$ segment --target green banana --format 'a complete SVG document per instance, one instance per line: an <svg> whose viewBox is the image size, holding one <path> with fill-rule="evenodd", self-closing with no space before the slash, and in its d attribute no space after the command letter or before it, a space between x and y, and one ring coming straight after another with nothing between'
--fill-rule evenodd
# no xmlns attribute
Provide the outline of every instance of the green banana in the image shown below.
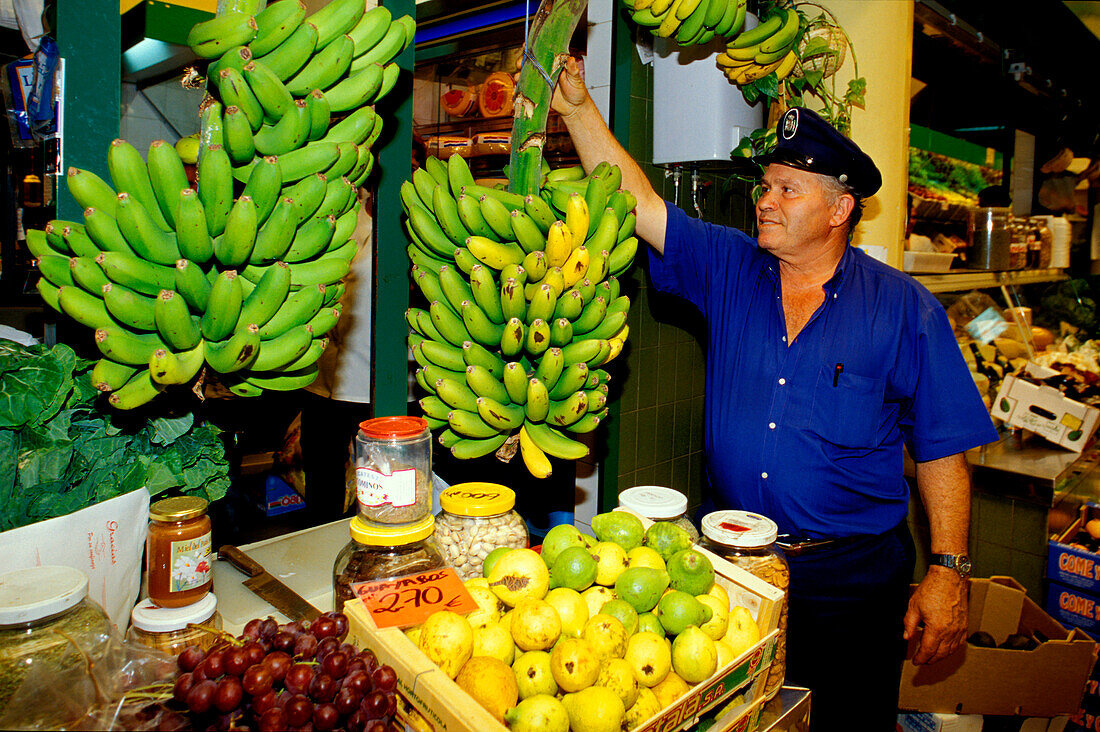
<svg viewBox="0 0 1100 732"><path fill-rule="evenodd" d="M93 207L84 210L85 226L85 232L101 251L119 252L133 255L134 253L119 229L113 216ZM32 244L32 230L28 230L27 235L28 245ZM41 256L42 252L35 252L33 245L30 249L35 256ZM54 251L51 246L50 251Z"/></svg>
<svg viewBox="0 0 1100 732"><path fill-rule="evenodd" d="M509 213L511 228L513 234L511 238L519 243L526 253L542 252L546 245L546 236L535 221L525 212L517 209Z"/></svg>
<svg viewBox="0 0 1100 732"><path fill-rule="evenodd" d="M754 28L743 32L730 40L727 44L727 49L742 49L757 46L780 30L787 17L784 12L773 12L769 17Z"/></svg>
<svg viewBox="0 0 1100 732"><path fill-rule="evenodd" d="M448 342L455 346L461 347L462 343L467 340L474 340L472 336L467 330L462 318L457 315L450 308L439 301L435 301L430 305L429 310L431 321L440 335Z"/></svg>
<svg viewBox="0 0 1100 732"><path fill-rule="evenodd" d="M569 319L563 317L551 321L550 339L552 346L563 346L567 345L572 341L574 333L572 324Z"/></svg>
<svg viewBox="0 0 1100 732"><path fill-rule="evenodd" d="M271 53L291 37L301 27L306 14L305 4L298 0L282 0L269 5L254 17L257 28L255 36L249 43L249 49L255 56L262 56Z"/></svg>
<svg viewBox="0 0 1100 732"><path fill-rule="evenodd" d="M220 341L229 336L237 325L243 301L242 285L235 270L227 270L218 274L212 285L206 309L202 316L201 327L203 337L210 341ZM215 364L211 363L214 368L218 368Z"/></svg>
<svg viewBox="0 0 1100 732"><path fill-rule="evenodd" d="M432 193L432 205L438 225L454 246L462 246L471 233L464 225L458 212L457 201L448 193L446 185L437 185Z"/></svg>
<svg viewBox="0 0 1100 732"><path fill-rule="evenodd" d="M524 423L524 427L534 444L549 455L568 460L578 460L588 455L590 449L582 443L572 440L546 424L540 423L534 423L528 420Z"/></svg>
<svg viewBox="0 0 1100 732"><path fill-rule="evenodd" d="M61 236L68 249L73 252L74 255L94 259L101 251L85 232L84 225L74 224L64 226L61 231Z"/></svg>
<svg viewBox="0 0 1100 732"><path fill-rule="evenodd" d="M461 353L463 361L466 366L471 366L475 365L487 371L496 379L500 380L504 376L505 368L504 361L495 353L490 351L483 346L473 341L465 341L462 346Z"/></svg>
<svg viewBox="0 0 1100 732"><path fill-rule="evenodd" d="M243 70L243 66L253 60L253 55L251 50L248 46L240 45L229 49L216 61L207 67L207 78L214 78L222 68L234 68L239 71Z"/></svg>
<svg viewBox="0 0 1100 732"><path fill-rule="evenodd" d="M115 189L120 192L126 191L143 205L151 214L158 227L167 232L173 228L164 217L160 210L151 184L148 170L145 162L139 152L128 141L121 139L114 139L108 149L108 167Z"/></svg>
<svg viewBox="0 0 1100 732"><path fill-rule="evenodd" d="M126 384L110 393L108 397L108 403L114 408L124 410L134 409L146 404L158 395L163 387L153 381L147 369L135 374Z"/></svg>
<svg viewBox="0 0 1100 732"><path fill-rule="evenodd" d="M483 196L496 199L503 204L508 211L524 208L524 197L498 188L488 187L475 184L463 186L462 191L479 199Z"/></svg>
<svg viewBox="0 0 1100 732"><path fill-rule="evenodd" d="M445 342L426 340L420 345L422 354L429 362L451 371L460 372L466 369L467 365L463 357L463 351L461 347L457 347Z"/></svg>
<svg viewBox="0 0 1100 732"><path fill-rule="evenodd" d="M374 46L360 54L356 53L356 58L352 65L352 70L357 70L372 64L384 65L393 59L405 45L406 29L401 23L391 22L388 27L384 36Z"/></svg>
<svg viewBox="0 0 1100 732"><path fill-rule="evenodd" d="M252 252L257 234L257 214L255 205L251 197L242 194L234 204L230 211L223 234L214 240L213 245L215 257L220 264L226 267L238 267L247 263Z"/></svg>
<svg viewBox="0 0 1100 732"><path fill-rule="evenodd" d="M470 286L455 268L446 265L440 268L439 277L440 288L444 296L444 303L450 306L451 310L457 314L461 313L463 301L471 300L473 296Z"/></svg>
<svg viewBox="0 0 1100 732"><path fill-rule="evenodd" d="M434 214L434 195L435 189L441 185L424 167L420 167L412 172L411 180L423 207Z"/></svg>
<svg viewBox="0 0 1100 732"><path fill-rule="evenodd" d="M336 39L351 30L360 20L364 16L365 5L363 0L332 0L314 13L308 16L307 20L316 26L319 34L318 47L323 48Z"/></svg>
<svg viewBox="0 0 1100 732"><path fill-rule="evenodd" d="M466 382L472 391L479 396L485 396L503 402L507 402L509 398L505 385L487 369L477 364L465 367Z"/></svg>
<svg viewBox="0 0 1100 732"><path fill-rule="evenodd" d="M568 431L576 433L586 433L594 431L598 427L606 413L605 409L602 413L598 414L591 411L576 422L566 428Z"/></svg>
<svg viewBox="0 0 1100 732"><path fill-rule="evenodd" d="M588 398L584 391L577 391L559 401L552 401L547 415L546 422L559 427L565 427L573 424L588 412Z"/></svg>
<svg viewBox="0 0 1100 732"><path fill-rule="evenodd" d="M536 358L542 355L550 347L550 329L549 324L544 320L540 319L536 319L528 325L524 347L527 353Z"/></svg>
<svg viewBox="0 0 1100 732"><path fill-rule="evenodd" d="M358 57L364 54L380 42L386 34L391 23L392 17L389 9L379 5L367 11L356 25L348 33L355 43L354 55Z"/></svg>
<svg viewBox="0 0 1100 732"><path fill-rule="evenodd" d="M161 291L155 301L154 312L156 328L162 339L173 349L179 351L187 351L195 347L202 340L202 334L196 321L189 312L185 299L174 291L165 289Z"/></svg>
<svg viewBox="0 0 1100 732"><path fill-rule="evenodd" d="M208 95L200 106L200 128L201 132L200 147L200 161L202 156L204 148L214 145L223 145L223 118L224 108L221 103Z"/></svg>
<svg viewBox="0 0 1100 732"><path fill-rule="evenodd" d="M497 324L503 324L506 320L503 311L499 292L491 269L480 264L472 266L469 276L471 289L474 301L490 321Z"/></svg>
<svg viewBox="0 0 1100 732"><path fill-rule="evenodd" d="M106 309L103 300L74 285L63 285L58 288L58 299L61 311L80 324L93 329L117 325Z"/></svg>
<svg viewBox="0 0 1100 732"><path fill-rule="evenodd" d="M90 294L98 298L102 298L102 289L104 285L110 284L102 270L96 263L94 257L73 257L69 259L70 272L74 283Z"/></svg>
<svg viewBox="0 0 1100 732"><path fill-rule="evenodd" d="M544 252L540 251L532 251L527 254L522 263L524 270L528 273L528 277L531 282L540 282L545 277L548 270L548 265Z"/></svg>
<svg viewBox="0 0 1100 732"><path fill-rule="evenodd" d="M524 200L524 210L531 219L537 226L544 236L548 232L550 227L557 219L550 207L542 198L534 195L527 195Z"/></svg>
<svg viewBox="0 0 1100 732"><path fill-rule="evenodd" d="M323 172L332 166L339 159L339 149L336 143L319 140L292 151L280 157L280 162L284 184L292 183L313 174Z"/></svg>
<svg viewBox="0 0 1100 732"><path fill-rule="evenodd" d="M458 459L475 459L489 454L499 449L508 440L509 434L497 434L496 436L480 439L459 439L450 448L452 455Z"/></svg>
<svg viewBox="0 0 1100 732"><path fill-rule="evenodd" d="M273 125L263 125L254 135L254 144L256 152L263 156L273 155L280 156L300 148L308 139L310 128L310 121L305 100L291 101L290 109Z"/></svg>
<svg viewBox="0 0 1100 732"><path fill-rule="evenodd" d="M494 347L500 344L506 326L492 322L476 304L469 300L464 300L461 304L461 310L462 320L466 329L475 341L486 347Z"/></svg>
<svg viewBox="0 0 1100 732"><path fill-rule="evenodd" d="M584 308L581 313L573 322L573 331L576 336L584 335L599 325L603 320L607 310L607 300L601 296L597 296L590 301Z"/></svg>
<svg viewBox="0 0 1100 732"><path fill-rule="evenodd" d="M175 283L175 269L150 263L136 256L118 252L104 252L95 259L97 263L112 282L121 284L145 295L157 295L161 289L171 289Z"/></svg>
<svg viewBox="0 0 1100 732"><path fill-rule="evenodd" d="M593 389L584 391L588 404L587 412L597 412L605 406L607 401L607 390L605 386L603 390L597 389Z"/></svg>
<svg viewBox="0 0 1100 732"><path fill-rule="evenodd" d="M292 288L315 284L330 285L337 282L347 275L350 268L350 262L341 258L322 258L311 261L298 263L291 265L292 282Z"/></svg>
<svg viewBox="0 0 1100 732"><path fill-rule="evenodd" d="M443 231L434 217L427 211L418 207L413 207L408 211L409 221L419 240L428 247L429 253L446 260L452 259L456 246Z"/></svg>
<svg viewBox="0 0 1100 732"><path fill-rule="evenodd" d="M188 188L180 191L180 202L177 209L176 226L176 243L180 255L184 258L200 264L208 262L213 255L213 244L207 225L206 215L201 200L193 189Z"/></svg>
<svg viewBox="0 0 1100 732"><path fill-rule="evenodd" d="M190 29L185 42L197 56L204 58L216 58L224 54L226 50L235 46L249 43L256 35L258 26L254 17L244 12L227 12L208 20L197 23Z"/></svg>
<svg viewBox="0 0 1100 732"><path fill-rule="evenodd" d="M238 108L244 115L252 132L259 130L264 120L265 112L263 107L242 73L233 68L222 68L218 73L215 82L219 96L226 109L226 114L232 106Z"/></svg>
<svg viewBox="0 0 1100 732"><path fill-rule="evenodd" d="M255 145L252 128L245 113L238 106L230 105L226 107L223 119L223 147L232 163L239 166L249 163L255 155Z"/></svg>
<svg viewBox="0 0 1100 732"><path fill-rule="evenodd" d="M337 38L312 57L307 64L288 81L286 87L292 95L301 97L308 95L312 89L327 89L343 76L350 66L353 59L354 43L351 37L345 34Z"/></svg>
<svg viewBox="0 0 1100 732"><path fill-rule="evenodd" d="M767 64L778 60L789 50L797 35L800 24L800 18L797 10L793 8L786 8L782 17L782 25L776 32L760 42L759 47L760 53L766 55L771 59Z"/></svg>
<svg viewBox="0 0 1100 732"><path fill-rule="evenodd" d="M312 258L326 249L331 242L336 223L335 217L330 215L324 218L315 218L311 219L300 227L294 237L290 247L283 257L286 262L294 263L301 262Z"/></svg>
<svg viewBox="0 0 1100 732"><path fill-rule="evenodd" d="M175 289L184 299L191 310L197 313L201 313L205 311L209 296L211 284L202 270L200 266L186 259L180 259L175 265Z"/></svg>
<svg viewBox="0 0 1100 732"><path fill-rule="evenodd" d="M56 249L50 243L44 231L35 229L27 229L25 232L28 249L31 253L32 257L36 259L43 256L66 256L69 252ZM96 211L93 209L88 209L88 211Z"/></svg>
<svg viewBox="0 0 1100 732"><path fill-rule="evenodd" d="M61 308L59 298L59 288L50 283L46 278L40 277L36 284L36 288L45 303L56 311L61 313Z"/></svg>
<svg viewBox="0 0 1100 732"><path fill-rule="evenodd" d="M368 137L380 120L377 114L370 107L363 107L357 109L349 115L329 129L322 139L332 142L343 142L350 141L358 145L362 144Z"/></svg>
<svg viewBox="0 0 1100 732"><path fill-rule="evenodd" d="M101 288L104 304L108 312L118 323L133 329L145 331L156 331L155 312L155 299L140 294L122 285L115 283L108 283Z"/></svg>
<svg viewBox="0 0 1100 732"><path fill-rule="evenodd" d="M314 381L318 372L317 366L313 365L297 371L275 372L275 375L265 376L251 374L244 379L249 384L266 390L277 391L293 391L307 386Z"/></svg>
<svg viewBox="0 0 1100 732"><path fill-rule="evenodd" d="M147 365L149 358L156 349L166 347L162 340L155 334L137 334L127 331L124 327L116 325L97 329L94 337L97 347L104 356L118 362L130 365L141 366Z"/></svg>
<svg viewBox="0 0 1100 732"><path fill-rule="evenodd" d="M517 404L511 404L486 397L479 397L477 404L479 414L485 422L502 432L509 432L522 425L525 413L523 407ZM526 401L526 395L524 391L524 401Z"/></svg>
<svg viewBox="0 0 1100 732"><path fill-rule="evenodd" d="M395 61L384 66L382 70L382 81L378 89L366 102L372 105L376 104L390 92L396 85L401 73L401 69Z"/></svg>
<svg viewBox="0 0 1100 732"><path fill-rule="evenodd" d="M38 258L37 265L42 275L54 286L74 286L71 268L69 264L69 258L59 255L46 255Z"/></svg>
<svg viewBox="0 0 1100 732"><path fill-rule="evenodd" d="M252 371L267 371L281 368L302 356L309 348L313 339L312 329L307 325L299 325L274 338L260 342L258 354L249 366Z"/></svg>
<svg viewBox="0 0 1100 732"><path fill-rule="evenodd" d="M201 149L197 172L199 183L197 187L197 195L202 204L209 234L214 237L220 235L224 229L225 221L232 204L233 194L233 182L231 164L228 154L221 144L205 146Z"/></svg>
<svg viewBox="0 0 1100 732"><path fill-rule="evenodd" d="M571 289L557 299L554 312L552 316L555 320L564 318L570 321L572 331L572 322L580 315L583 310L584 304L581 294L575 289Z"/></svg>
<svg viewBox="0 0 1100 732"><path fill-rule="evenodd" d="M523 290L515 278L504 279L501 288L500 298L502 315L506 322L515 319L526 322L526 312L527 304Z"/></svg>
<svg viewBox="0 0 1100 732"><path fill-rule="evenodd" d="M549 411L550 401L548 389L539 378L535 377L529 379L527 385L527 396L525 404L525 414L527 422L540 422L545 419Z"/></svg>
<svg viewBox="0 0 1100 732"><path fill-rule="evenodd" d="M346 283L342 282L327 286L320 285L324 290L324 295L322 303L322 307L331 307L336 305L341 299L344 293L346 287Z"/></svg>
<svg viewBox="0 0 1100 732"><path fill-rule="evenodd" d="M342 141L337 143L340 154L338 159L333 165L325 174L327 179L334 181L338 181L343 177L348 176L353 169L357 165L359 158L359 149L355 143L350 141ZM350 184L348 180L348 187L353 188Z"/></svg>
<svg viewBox="0 0 1100 732"><path fill-rule="evenodd" d="M327 99L321 89L313 89L306 98L310 122L310 130L308 138L311 142L323 138L329 129L331 120L331 110Z"/></svg>
<svg viewBox="0 0 1100 732"><path fill-rule="evenodd" d="M459 409L476 413L476 395L466 384L460 375L459 379L446 377L438 378L432 383L435 389L435 394L454 409Z"/></svg>
<svg viewBox="0 0 1100 732"><path fill-rule="evenodd" d="M451 429L456 433L466 438L481 439L495 436L499 434L500 430L486 423L476 411L472 412L458 409L449 412L447 421Z"/></svg>
<svg viewBox="0 0 1100 732"><path fill-rule="evenodd" d="M116 192L96 174L86 170L70 167L66 176L66 182L68 190L81 209L96 208L109 214L114 218L117 203Z"/></svg>
<svg viewBox="0 0 1100 732"><path fill-rule="evenodd" d="M327 176L322 173L316 173L303 178L292 186L283 189L283 195L292 199L296 213L297 224L304 222L313 216L322 202L327 191Z"/></svg>
<svg viewBox="0 0 1100 732"><path fill-rule="evenodd" d="M328 338L314 338L307 349L302 355L276 370L281 371L297 371L311 366L317 362L323 353L328 343Z"/></svg>
<svg viewBox="0 0 1100 732"><path fill-rule="evenodd" d="M419 400L419 403L424 414L429 417L437 419L446 420L452 408L444 402L438 397L434 395L430 395Z"/></svg>
<svg viewBox="0 0 1100 732"><path fill-rule="evenodd" d="M539 379L545 385L548 390L553 390L565 366L564 357L559 347L551 347L544 353L535 370L534 377Z"/></svg>
<svg viewBox="0 0 1100 732"><path fill-rule="evenodd" d="M552 287L546 283L538 286L528 305L526 317L527 324L530 324L537 319L549 322L552 317L557 301L557 297Z"/></svg>
<svg viewBox="0 0 1100 732"><path fill-rule="evenodd" d="M301 23L284 42L267 54L257 57L257 61L265 66L278 78L284 82L289 79L307 63L315 51L318 36L316 27L309 23Z"/></svg>
<svg viewBox="0 0 1100 732"><path fill-rule="evenodd" d="M286 197L280 199L271 215L256 235L255 241L248 261L254 265L263 265L282 258L291 245L296 229L298 218L293 199Z"/></svg>
<svg viewBox="0 0 1100 732"><path fill-rule="evenodd" d="M150 215L140 203L125 192L118 194L118 203L116 220L119 228L134 252L142 258L153 263L163 265L173 265L180 257L175 234L166 232L157 227Z"/></svg>
<svg viewBox="0 0 1100 732"><path fill-rule="evenodd" d="M599 339L588 339L576 340L562 349L567 364L585 363L590 366L599 354L606 342ZM564 392L555 398L561 398L568 392Z"/></svg>
<svg viewBox="0 0 1100 732"><path fill-rule="evenodd" d="M422 367L426 379L433 385L437 380L445 378L465 385L465 375L464 371L453 371L441 367L430 362L426 362Z"/></svg>
<svg viewBox="0 0 1100 732"><path fill-rule="evenodd" d="M478 199L466 194L460 194L456 200L458 213L462 224L472 235L479 236L499 241L499 237L483 216Z"/></svg>
<svg viewBox="0 0 1100 732"><path fill-rule="evenodd" d="M483 217L495 234L495 238L502 242L516 242L516 235L512 228L509 209L495 197L483 195L478 198ZM543 239L543 245L546 240L542 237L538 237Z"/></svg>
<svg viewBox="0 0 1100 732"><path fill-rule="evenodd" d="M290 267L283 262L277 262L267 270L254 289L243 301L238 322L246 324L252 323L261 328L276 314L287 299L290 291Z"/></svg>
<svg viewBox="0 0 1100 732"><path fill-rule="evenodd" d="M280 196L282 179L281 174L281 167L277 157L269 156L259 159L252 168L242 194L251 198L256 208L257 222L260 227L264 224L275 207Z"/></svg>
<svg viewBox="0 0 1100 732"><path fill-rule="evenodd" d="M119 363L108 358L99 358L91 373L91 383L99 392L109 392L122 387L137 373L138 369L133 366Z"/></svg>
<svg viewBox="0 0 1100 732"><path fill-rule="evenodd" d="M204 342L199 340L195 346L180 353L175 353L165 349L157 349L150 358L148 370L153 381L158 384L167 385L183 384L187 383L198 374L205 361L205 353Z"/></svg>
<svg viewBox="0 0 1100 732"><path fill-rule="evenodd" d="M356 207L349 210L337 218L337 223L333 238L334 246L339 242L349 242L356 243L353 237L358 224L360 208Z"/></svg>
<svg viewBox="0 0 1100 732"><path fill-rule="evenodd" d="M211 368L220 373L233 373L249 366L259 353L261 344L258 327L253 324L249 324L237 330L227 340L207 339L205 346L205 361Z"/></svg>
<svg viewBox="0 0 1100 732"><path fill-rule="evenodd" d="M325 293L325 286L315 285L311 287L304 287L291 295L281 304L273 316L260 326L259 332L261 339L266 340L276 337L296 326L308 323L321 309Z"/></svg>
<svg viewBox="0 0 1100 732"><path fill-rule="evenodd" d="M505 365L504 369L503 382L508 392L510 400L513 404L520 405L524 405L527 399L528 377L522 365L518 362L510 362Z"/></svg>
<svg viewBox="0 0 1100 732"><path fill-rule="evenodd" d="M326 194L312 218L323 218L340 216L346 210L354 195L355 191L350 182L345 177L330 178L331 182L326 187Z"/></svg>
<svg viewBox="0 0 1100 732"><path fill-rule="evenodd" d="M351 75L329 88L325 92L333 112L346 112L364 105L382 89L383 79L383 68L379 64L372 63L359 70L354 71Z"/></svg>
<svg viewBox="0 0 1100 732"><path fill-rule="evenodd" d="M638 248L638 239L632 236L627 238L613 249L607 260L607 269L612 275L617 276L622 274L632 264Z"/></svg>

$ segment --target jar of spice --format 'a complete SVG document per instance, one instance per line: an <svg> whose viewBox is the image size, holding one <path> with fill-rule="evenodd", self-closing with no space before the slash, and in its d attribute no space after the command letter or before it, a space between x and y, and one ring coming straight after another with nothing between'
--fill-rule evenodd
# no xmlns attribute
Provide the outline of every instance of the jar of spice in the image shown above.
<svg viewBox="0 0 1100 732"><path fill-rule="evenodd" d="M704 538L703 545L714 553L784 592L781 604L778 625L780 632L777 642L775 654L765 685L765 694L769 699L775 696L782 685L785 672L787 613L787 596L790 575L787 561L781 549L775 545L779 528L773 520L758 514L737 510L726 510L708 513L701 522Z"/></svg>
<svg viewBox="0 0 1100 732"><path fill-rule="evenodd" d="M132 610L130 627L127 632L126 639L159 650L170 655L176 655L190 644L207 650L220 640L218 634L213 632L221 629L221 618L217 610L217 597L211 592L195 603L177 608L159 607L148 598L141 601Z"/></svg>
<svg viewBox="0 0 1100 732"><path fill-rule="evenodd" d="M359 518L366 522L386 524L406 524L419 521L432 513L432 487L431 434L427 421L418 417L393 416L370 419L361 423L355 441L356 488Z"/></svg>
<svg viewBox="0 0 1100 732"><path fill-rule="evenodd" d="M206 499L195 496L179 496L158 501L150 507L150 521L147 544L148 595L160 607L180 607L194 603L206 595L212 588L211 559L211 522L206 513L208 503Z"/></svg>
<svg viewBox="0 0 1100 732"><path fill-rule="evenodd" d="M526 548L528 544L528 534L525 521L514 509L515 493L508 487L493 483L470 482L453 485L440 495L441 512L436 516L436 534L443 557L458 573L463 580L482 576L484 558L494 549L501 547Z"/></svg>
<svg viewBox="0 0 1100 732"><path fill-rule="evenodd" d="M692 521L686 516L687 508L687 497L678 491L666 487L650 485L632 487L619 494L619 506L630 510L653 521L666 521L676 524L688 532L693 543L698 541L699 533Z"/></svg>
<svg viewBox="0 0 1100 732"><path fill-rule="evenodd" d="M112 631L110 620L100 606L87 597L88 581L83 572L67 566L39 566L0 574L0 711L5 707L24 679L32 670L41 667L51 671L63 671L86 666L87 658L98 659L106 647Z"/></svg>
<svg viewBox="0 0 1100 732"><path fill-rule="evenodd" d="M370 525L357 516L352 518L350 524L351 540L338 555L333 567L334 609L341 612L345 602L355 597L352 586L356 583L403 576L442 568L447 565L434 538L435 517L429 515L415 523L403 526L386 526Z"/></svg>

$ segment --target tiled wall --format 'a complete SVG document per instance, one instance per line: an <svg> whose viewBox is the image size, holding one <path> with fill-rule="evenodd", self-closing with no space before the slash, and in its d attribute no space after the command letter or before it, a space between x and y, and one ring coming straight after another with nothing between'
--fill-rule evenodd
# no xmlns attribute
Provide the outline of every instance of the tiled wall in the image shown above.
<svg viewBox="0 0 1100 732"><path fill-rule="evenodd" d="M631 296L630 329L627 358L619 364L617 378L620 382L618 491L637 485L657 484L674 488L688 495L690 511L697 507L703 494L703 456L704 330L701 315L684 301L656 292L648 286L646 254L639 252L638 265L623 284L623 291ZM652 110L653 68L632 55L628 152L643 165L654 187L667 200L673 200L673 179L647 161L652 160ZM753 225L749 185L710 173L700 175L704 186L702 209L704 219L748 229ZM691 211L690 174L684 174L680 184L680 206Z"/></svg>
<svg viewBox="0 0 1100 732"><path fill-rule="evenodd" d="M204 91L183 89L177 77L156 84L139 86L131 82L124 82L122 86L120 135L144 154L153 140L162 139L174 144L180 138L199 131L199 107Z"/></svg>

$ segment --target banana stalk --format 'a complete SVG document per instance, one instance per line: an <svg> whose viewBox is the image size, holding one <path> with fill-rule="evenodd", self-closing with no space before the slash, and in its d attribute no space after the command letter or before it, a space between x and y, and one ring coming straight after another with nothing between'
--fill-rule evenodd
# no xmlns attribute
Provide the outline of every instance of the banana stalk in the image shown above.
<svg viewBox="0 0 1100 732"><path fill-rule="evenodd" d="M587 0L543 0L531 24L526 44L526 55L523 61L516 90L514 119L511 140L509 190L522 196L539 194L546 126L553 90L568 53L568 43L587 5ZM548 74L550 85L532 59Z"/></svg>

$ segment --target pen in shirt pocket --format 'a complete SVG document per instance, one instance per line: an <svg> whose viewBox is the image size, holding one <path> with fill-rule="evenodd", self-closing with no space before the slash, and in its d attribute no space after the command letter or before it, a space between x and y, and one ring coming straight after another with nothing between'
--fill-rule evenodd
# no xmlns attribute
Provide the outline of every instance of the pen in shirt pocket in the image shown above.
<svg viewBox="0 0 1100 732"><path fill-rule="evenodd" d="M844 364L838 362L834 368L833 382L832 385L834 388L838 386L838 381L840 376L844 369Z"/></svg>

